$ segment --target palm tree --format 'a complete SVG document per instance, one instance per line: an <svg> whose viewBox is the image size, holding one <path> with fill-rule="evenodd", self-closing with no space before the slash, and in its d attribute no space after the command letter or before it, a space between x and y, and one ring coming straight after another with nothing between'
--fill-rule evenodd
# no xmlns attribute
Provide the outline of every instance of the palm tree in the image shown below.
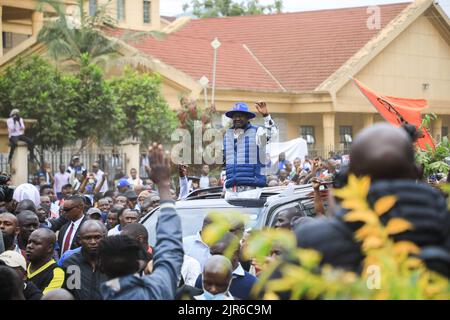
<svg viewBox="0 0 450 320"><path fill-rule="evenodd" d="M123 57L117 52L123 43L147 35L161 37L162 33L158 32L135 32L131 34L125 33L120 37L110 37L105 33L105 29L112 30L116 28L116 21L108 13L107 7L111 1L99 6L93 15L87 15L83 9L84 5L84 0L77 0L71 16L66 14L68 7L63 0L39 0L38 10L42 11L43 5L50 5L57 17L50 18L38 34L38 40L47 46L49 56L55 61L59 63L67 69L72 69L79 70L83 60L87 55L89 63L101 65L107 68L112 60L116 64L130 64L135 66L144 64L145 57L139 54L129 57Z"/></svg>

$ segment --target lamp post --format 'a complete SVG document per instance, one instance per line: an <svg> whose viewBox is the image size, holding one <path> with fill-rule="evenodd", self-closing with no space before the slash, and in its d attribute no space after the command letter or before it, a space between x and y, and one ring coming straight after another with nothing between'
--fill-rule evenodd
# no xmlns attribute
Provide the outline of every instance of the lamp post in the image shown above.
<svg viewBox="0 0 450 320"><path fill-rule="evenodd" d="M213 70L213 74L212 93L212 104L216 103L215 102L215 94L216 76L217 57L217 53L218 49L221 45L220 41L216 38L211 42L211 46L213 47L214 51Z"/></svg>
<svg viewBox="0 0 450 320"><path fill-rule="evenodd" d="M206 76L202 76L200 80L199 81L200 85L203 87L204 95L205 109L205 111L208 106L207 97L207 88L209 81L209 80Z"/></svg>

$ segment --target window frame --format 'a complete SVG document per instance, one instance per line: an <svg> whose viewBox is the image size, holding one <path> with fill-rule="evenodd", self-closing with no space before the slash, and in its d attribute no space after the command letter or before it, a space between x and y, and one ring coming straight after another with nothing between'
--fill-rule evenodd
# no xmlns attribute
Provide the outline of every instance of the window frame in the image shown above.
<svg viewBox="0 0 450 320"><path fill-rule="evenodd" d="M149 0L143 0L143 23L146 24L150 24L152 23L151 14L151 1ZM148 13L148 21L146 21L146 17ZM146 6L148 3L148 8L146 11Z"/></svg>

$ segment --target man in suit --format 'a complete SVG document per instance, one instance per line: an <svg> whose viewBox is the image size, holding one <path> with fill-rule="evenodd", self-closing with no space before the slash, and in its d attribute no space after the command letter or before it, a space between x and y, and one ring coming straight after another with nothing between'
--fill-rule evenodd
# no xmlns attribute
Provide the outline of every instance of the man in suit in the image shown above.
<svg viewBox="0 0 450 320"><path fill-rule="evenodd" d="M84 213L84 204L83 197L78 195L73 195L68 198L64 203L62 209L64 212L64 216L68 221L60 228L58 236L58 242L60 250L60 255L61 255L68 250L74 249L80 246L77 240L77 237L81 226L87 219Z"/></svg>

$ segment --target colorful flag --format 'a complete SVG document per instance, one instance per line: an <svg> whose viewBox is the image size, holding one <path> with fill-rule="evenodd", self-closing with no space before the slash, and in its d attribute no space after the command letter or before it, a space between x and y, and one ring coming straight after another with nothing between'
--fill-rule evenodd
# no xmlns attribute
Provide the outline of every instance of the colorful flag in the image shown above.
<svg viewBox="0 0 450 320"><path fill-rule="evenodd" d="M361 82L353 78L354 81L361 91L374 106L385 120L397 127L400 127L401 125L406 123L415 126L418 130L422 122L421 111L429 107L426 100L420 99L414 99L402 98L387 96L382 96L365 87ZM420 128L424 136L418 140L417 144L422 150L426 150L428 144L433 150L435 147L433 140L426 128Z"/></svg>

